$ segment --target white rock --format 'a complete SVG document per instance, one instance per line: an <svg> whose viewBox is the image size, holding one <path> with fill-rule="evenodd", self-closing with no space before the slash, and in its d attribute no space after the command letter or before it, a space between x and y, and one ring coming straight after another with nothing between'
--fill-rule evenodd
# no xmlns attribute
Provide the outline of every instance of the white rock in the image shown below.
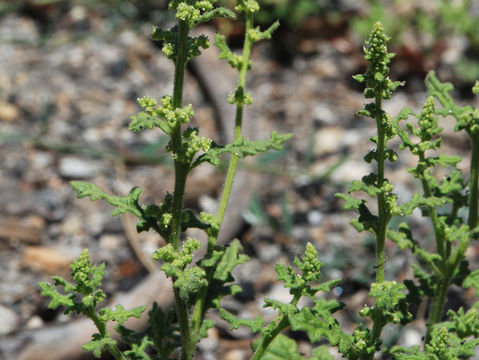
<svg viewBox="0 0 479 360"><path fill-rule="evenodd" d="M416 328L409 326L404 329L399 340L399 345L401 346L410 347L423 344L422 343L422 336L423 336Z"/></svg>
<svg viewBox="0 0 479 360"><path fill-rule="evenodd" d="M1 305L0 306L0 336L8 334L13 331L14 331L18 324L19 320L19 316L12 310L8 308Z"/></svg>
<svg viewBox="0 0 479 360"><path fill-rule="evenodd" d="M313 118L316 119L325 124L330 125L334 124L337 119L335 113L331 108L331 107L328 103L320 102L314 106L314 107L312 111Z"/></svg>
<svg viewBox="0 0 479 360"><path fill-rule="evenodd" d="M354 180L360 180L364 176L370 173L372 169L370 165L366 163L348 160L335 170L331 177L332 182L344 183L344 182L348 183Z"/></svg>
<svg viewBox="0 0 479 360"><path fill-rule="evenodd" d="M59 163L58 168L60 174L64 177L79 179L82 179L94 177L98 172L100 170L100 166L99 162L86 159L79 158L71 156L67 156L62 158Z"/></svg>
<svg viewBox="0 0 479 360"><path fill-rule="evenodd" d="M72 19L72 20L76 22L81 21L85 19L87 15L87 11L85 7L77 5L70 10L69 16L70 15Z"/></svg>
<svg viewBox="0 0 479 360"><path fill-rule="evenodd" d="M235 349L234 349L227 352L224 358L226 360L242 360L246 359L246 355L244 351L243 350Z"/></svg>
<svg viewBox="0 0 479 360"><path fill-rule="evenodd" d="M119 248L121 244L122 241L120 237L116 235L109 234L105 234L99 237L99 244L102 249L105 250L115 250Z"/></svg>
<svg viewBox="0 0 479 360"><path fill-rule="evenodd" d="M321 212L317 210L312 210L307 213L307 217L309 224L314 225L319 225L323 219L324 218L324 214Z"/></svg>
<svg viewBox="0 0 479 360"><path fill-rule="evenodd" d="M25 326L28 329L38 329L44 326L45 325L43 321L38 315L34 315L28 320Z"/></svg>

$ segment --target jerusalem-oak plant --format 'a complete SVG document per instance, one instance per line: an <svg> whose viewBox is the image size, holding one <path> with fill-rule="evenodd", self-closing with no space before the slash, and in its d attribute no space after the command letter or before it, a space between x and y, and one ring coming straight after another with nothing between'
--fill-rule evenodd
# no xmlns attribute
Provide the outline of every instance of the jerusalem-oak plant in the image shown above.
<svg viewBox="0 0 479 360"><path fill-rule="evenodd" d="M65 313L79 313L91 319L98 330L83 348L97 357L107 351L116 359L194 359L197 343L206 335L207 329L215 325L207 316L208 310L216 309L233 329L246 326L259 335L252 346L254 360L303 360L295 342L282 333L286 329L303 332L315 346L309 360L335 359L329 350L334 347L343 358L351 360L381 358L430 360L470 358L479 342L479 301L470 309L444 312L448 289L452 284L479 289L479 270L471 271L465 258L466 251L476 237L478 219L479 109L456 106L450 95L452 85L441 83L431 72L426 79L429 95L419 115L407 108L393 119L381 107L401 83L389 80L389 63L392 57L386 46L387 38L380 24L375 24L364 49L369 66L365 74L355 76L356 80L366 85L364 96L370 100L358 114L374 119L378 132L371 140L375 147L363 159L376 164L374 172L351 184L348 194L338 194L345 202L345 208L357 211L360 216L352 223L358 231L369 231L376 240L376 280L369 286L371 302L359 311L364 320L351 333L342 329L333 314L345 306L335 299L328 300L318 295L337 285L340 280L319 283L321 264L313 244L307 244L304 255L291 266L276 264L277 280L282 281L293 297L289 304L266 298L264 306L276 309L279 314L276 320L266 321L260 317L253 319L239 319L221 307L221 298L242 291L232 276L233 268L249 259L241 251L241 244L236 239L225 247L217 244L217 237L223 221L238 163L241 158L269 150L279 150L291 135L279 135L274 131L269 140L248 140L242 136L243 107L252 103L251 95L245 90L247 70L251 67L250 54L252 43L270 38L278 23L263 31L253 25L253 18L259 7L255 0L238 0L236 10L246 23L243 53L238 55L230 51L223 36L216 34L215 45L221 49L220 57L238 71L238 84L228 101L236 106L234 137L232 143L220 145L200 135L200 130L187 125L194 114L191 105L183 105L183 83L186 63L210 45L206 36L190 37L188 32L197 25L217 17L236 18L229 9L214 7L215 0L171 0L170 9L175 10L178 24L170 30L154 28L152 38L163 42L163 53L175 63L173 95L164 96L159 102L149 97L138 99L143 111L133 117L129 128L134 131L158 128L170 137L167 148L174 162L175 182L173 193L166 193L162 204L139 204L141 190L135 186L125 197L109 195L93 184L73 180L72 185L79 198L102 199L114 207L113 216L129 212L138 217L137 231L155 230L167 243L152 255L161 263L161 270L172 280L176 307L167 312L153 303L146 328L138 333L122 325L129 317L140 317L146 306L128 310L119 305L114 308L100 307L106 296L100 289L105 267L92 265L86 249L71 266L72 283L56 275L53 284L41 283L42 295L51 297L50 308L65 307ZM200 213L184 208L183 201L187 177L191 170L206 163L218 166L220 155L229 153L229 165L217 214ZM402 149L407 149L418 158L417 166L407 171L420 182L422 189L407 199L398 199L387 177L387 163L398 160L397 152L387 146L392 138L400 138ZM383 344L383 330L386 325L404 326L414 319L412 308L422 302L431 302L423 346L390 348ZM473 145L468 179L455 167L462 158L440 154L441 130L438 119L447 121L455 117L457 131L466 131ZM418 259L412 266L414 278L401 282L387 279L387 260L385 243L389 240ZM391 220L399 215L406 219L417 208L429 219L435 242L434 246L418 241L406 221L394 229ZM197 239L183 237L185 230L192 227L204 230L208 238L206 254L194 263L193 254L201 245ZM435 178L436 167L445 167L449 175L441 179ZM367 200L350 194L360 192L375 200L374 206L368 207ZM116 322L116 336L106 330L108 321ZM478 84L472 92L479 92ZM299 302L304 297L311 301Z"/></svg>

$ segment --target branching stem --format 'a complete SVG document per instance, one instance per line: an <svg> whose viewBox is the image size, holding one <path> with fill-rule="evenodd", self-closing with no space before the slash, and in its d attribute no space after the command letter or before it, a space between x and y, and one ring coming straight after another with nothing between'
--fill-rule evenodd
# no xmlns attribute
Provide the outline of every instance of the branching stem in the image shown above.
<svg viewBox="0 0 479 360"><path fill-rule="evenodd" d="M268 334L263 336L262 340L260 344L254 354L251 360L260 360L264 353L270 344L275 338L278 335L285 329L289 326L287 315L283 314L276 325L272 331ZM291 302L292 305L296 305L299 300L300 296L295 295L295 296Z"/></svg>

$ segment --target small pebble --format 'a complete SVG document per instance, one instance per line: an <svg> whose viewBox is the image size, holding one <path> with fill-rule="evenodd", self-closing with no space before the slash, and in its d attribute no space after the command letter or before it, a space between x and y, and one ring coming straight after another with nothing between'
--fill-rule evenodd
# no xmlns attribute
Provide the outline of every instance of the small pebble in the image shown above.
<svg viewBox="0 0 479 360"><path fill-rule="evenodd" d="M106 234L99 237L99 244L102 249L105 250L114 250L118 249L121 243L122 242L120 237L115 235L110 234Z"/></svg>
<svg viewBox="0 0 479 360"><path fill-rule="evenodd" d="M59 173L64 177L68 178L81 179L85 179L94 177L100 169L100 165L98 162L87 159L78 158L78 157L67 156L62 158L59 163L58 168Z"/></svg>
<svg viewBox="0 0 479 360"><path fill-rule="evenodd" d="M4 306L0 305L0 336L8 334L14 330L15 330L18 324L19 320L19 316L12 310Z"/></svg>
<svg viewBox="0 0 479 360"><path fill-rule="evenodd" d="M2 120L8 122L12 122L18 119L20 113L17 107L9 103L5 102L0 102L0 120Z"/></svg>
<svg viewBox="0 0 479 360"><path fill-rule="evenodd" d="M43 321L38 315L34 315L26 322L25 327L27 329L31 330L40 328L44 326L44 322Z"/></svg>
<svg viewBox="0 0 479 360"><path fill-rule="evenodd" d="M269 244L260 242L256 247L257 254L261 261L268 262L273 262L277 260L277 259L281 254L281 249L279 245L275 243Z"/></svg>
<svg viewBox="0 0 479 360"><path fill-rule="evenodd" d="M422 345L422 334L416 329L411 327L407 327L403 332L399 341L400 346L410 347L420 345L418 346Z"/></svg>
<svg viewBox="0 0 479 360"><path fill-rule="evenodd" d="M237 349L236 349L228 351L225 355L224 360L244 360L246 359L246 355L245 351Z"/></svg>
<svg viewBox="0 0 479 360"><path fill-rule="evenodd" d="M207 337L203 339L198 343L198 347L204 352L213 352L218 346L219 338L218 329L216 328L209 328L207 332Z"/></svg>
<svg viewBox="0 0 479 360"><path fill-rule="evenodd" d="M55 275L61 273L65 273L71 263L75 258L70 254L53 247L35 246L29 246L24 250L22 263L27 267L33 270L48 274Z"/></svg>
<svg viewBox="0 0 479 360"><path fill-rule="evenodd" d="M308 221L311 225L319 225L323 219L324 217L323 213L317 210L312 210L307 213L307 217Z"/></svg>

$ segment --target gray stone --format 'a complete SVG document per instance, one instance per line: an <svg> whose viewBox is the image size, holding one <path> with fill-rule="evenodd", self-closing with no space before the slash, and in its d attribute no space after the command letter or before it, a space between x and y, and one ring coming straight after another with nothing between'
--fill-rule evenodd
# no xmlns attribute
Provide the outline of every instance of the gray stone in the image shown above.
<svg viewBox="0 0 479 360"><path fill-rule="evenodd" d="M272 262L277 260L277 259L281 254L281 249L279 245L275 243L270 244L262 242L261 242L257 244L256 249L258 256L259 257L261 261L268 262Z"/></svg>

